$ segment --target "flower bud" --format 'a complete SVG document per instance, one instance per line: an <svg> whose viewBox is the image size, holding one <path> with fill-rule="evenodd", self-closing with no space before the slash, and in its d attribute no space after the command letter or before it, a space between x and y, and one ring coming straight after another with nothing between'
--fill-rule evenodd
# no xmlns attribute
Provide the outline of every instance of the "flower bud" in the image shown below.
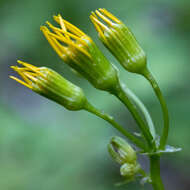
<svg viewBox="0 0 190 190"><path fill-rule="evenodd" d="M142 70L146 68L146 57L144 52L129 29L129 28L118 19L105 9L101 9L97 10L91 14L90 18L94 25L98 33L100 38L103 43L110 51L127 71L137 73L141 73ZM104 22L104 23L99 20L100 17Z"/></svg>
<svg viewBox="0 0 190 190"><path fill-rule="evenodd" d="M63 77L56 72L51 69L44 67L37 67L27 63L21 62L23 61L19 61L17 62L24 66L25 67L21 67L13 66L11 68L13 69L22 77L23 81L15 77L11 76L9 77L11 78L22 84L27 87L41 95L56 102L60 104L69 110L78 110L83 109L86 102L86 99L82 90L82 89L63 78Z"/></svg>
<svg viewBox="0 0 190 190"><path fill-rule="evenodd" d="M117 81L117 71L109 62L95 44L89 36L88 36L76 27L63 19L59 14L58 16L54 16L55 21L60 25L60 28L54 26L48 22L47 23L50 29L44 26L41 27L42 32L47 39L50 44L63 61L71 67L71 68L75 70L84 77L95 87L102 90L109 90L114 86Z"/></svg>
<svg viewBox="0 0 190 190"><path fill-rule="evenodd" d="M136 163L136 159L137 159L135 150L123 139L120 137L114 136L116 137L112 137L110 143L108 145L108 151L113 159L120 164L128 163L132 164Z"/></svg>
<svg viewBox="0 0 190 190"><path fill-rule="evenodd" d="M120 168L120 174L123 176L130 178L130 177L134 177L140 170L140 165L138 163L134 164L124 163L126 164L123 164Z"/></svg>
<svg viewBox="0 0 190 190"><path fill-rule="evenodd" d="M136 176L135 175L139 173L141 169L140 166L137 161L137 158L135 150L123 139L120 137L115 136L114 138L113 136L108 146L108 151L113 159L118 163L121 165L120 170L120 174L123 176L129 178L127 179L132 179Z"/></svg>

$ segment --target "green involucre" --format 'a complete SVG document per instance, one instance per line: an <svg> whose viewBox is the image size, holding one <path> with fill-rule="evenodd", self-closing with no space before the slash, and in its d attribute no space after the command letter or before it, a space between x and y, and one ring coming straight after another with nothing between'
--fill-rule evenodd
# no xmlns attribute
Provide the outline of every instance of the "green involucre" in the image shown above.
<svg viewBox="0 0 190 190"><path fill-rule="evenodd" d="M68 81L56 72L51 69L44 67L42 67L40 72L46 77L43 78L37 75L37 82L33 84L34 88L34 91L40 94L41 95L46 97L62 105L66 108L70 110L78 110L83 109L85 102L86 104L86 99L82 90L82 89Z"/></svg>
<svg viewBox="0 0 190 190"><path fill-rule="evenodd" d="M123 24L113 24L113 26L108 29L105 30L104 33L105 38L100 38L104 44L116 58L119 62L127 71L135 73L141 73L141 70L145 68L146 66L146 56L143 50L138 43L134 36L128 28L122 23Z"/></svg>

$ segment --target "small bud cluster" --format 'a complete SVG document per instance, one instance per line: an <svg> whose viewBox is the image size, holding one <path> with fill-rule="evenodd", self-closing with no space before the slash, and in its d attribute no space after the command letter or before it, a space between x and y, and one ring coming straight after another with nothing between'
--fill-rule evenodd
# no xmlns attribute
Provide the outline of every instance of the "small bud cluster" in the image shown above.
<svg viewBox="0 0 190 190"><path fill-rule="evenodd" d="M41 26L41 30L49 43L62 60L78 73L88 80L95 88L111 92L119 83L118 75L116 67L111 64L106 58L93 41L92 39L79 29L58 15L59 16L54 16L54 20L58 23L60 27L54 27L51 23L47 22L48 27L45 26ZM100 9L93 13L90 17L96 28L99 33L101 39L106 46L116 57L125 68L132 72L137 72L143 68L146 63L143 51L137 43L135 39L126 26L109 12L104 9ZM85 99L81 89L69 82L52 70L42 67L38 68L26 63L18 61L20 63L25 67L23 69L16 66L12 66L13 69L18 72L25 82L12 76L10 77L38 93L63 105L70 110L75 110L80 109ZM99 21L97 16L99 16L108 26L105 25Z"/></svg>
<svg viewBox="0 0 190 190"><path fill-rule="evenodd" d="M123 139L120 137L116 137L113 137L108 145L108 151L113 159L118 163L121 165L120 170L120 174L128 178L133 178L139 172L140 168L140 166L137 161L137 158L135 150Z"/></svg>

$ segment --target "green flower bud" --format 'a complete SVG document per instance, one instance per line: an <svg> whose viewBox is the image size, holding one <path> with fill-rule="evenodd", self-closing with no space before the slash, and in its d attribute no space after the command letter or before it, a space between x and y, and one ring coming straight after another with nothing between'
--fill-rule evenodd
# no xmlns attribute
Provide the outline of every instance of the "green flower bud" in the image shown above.
<svg viewBox="0 0 190 190"><path fill-rule="evenodd" d="M112 66L106 58L98 48L89 36L88 36L76 27L71 24L63 19L59 14L58 16L54 16L55 21L60 25L60 28L55 27L48 22L47 23L50 29L50 30L46 27L42 25L41 29L44 35L47 39L50 44L63 61L80 74L84 77L95 87L102 90L111 90L117 81L117 73L116 69Z"/></svg>
<svg viewBox="0 0 190 190"><path fill-rule="evenodd" d="M135 150L123 139L120 137L119 137L115 136L117 137L112 137L110 142L108 145L108 151L113 159L114 160L121 165L120 170L120 174L128 179L133 179L135 176L137 174L142 170L140 166L137 161L137 158Z"/></svg>
<svg viewBox="0 0 190 190"><path fill-rule="evenodd" d="M44 67L36 67L30 64L19 61L17 62L21 64L25 67L20 67L14 66L10 67L13 68L23 79L23 81L15 77L11 76L10 77L20 83L41 95L56 102L60 104L69 110L78 110L83 109L86 102L86 99L82 90L82 89L63 78L63 77L56 72L51 69Z"/></svg>
<svg viewBox="0 0 190 190"><path fill-rule="evenodd" d="M146 68L146 57L144 52L129 29L129 28L113 15L111 13L104 9L99 9L99 12L97 9L94 14L93 11L90 17L98 33L100 38L103 43L110 51L127 71L135 73L139 73ZM106 24L106 25L99 20L98 15Z"/></svg>
<svg viewBox="0 0 190 190"><path fill-rule="evenodd" d="M120 137L114 136L116 137L112 137L110 143L108 145L108 151L113 159L117 162L122 165L122 164L127 163L132 164L136 163L136 159L137 159L135 150L123 139Z"/></svg>
<svg viewBox="0 0 190 190"><path fill-rule="evenodd" d="M133 177L138 173L139 173L140 169L141 169L139 164L138 163L132 164L127 163L123 164L120 168L120 173L122 176L130 178Z"/></svg>

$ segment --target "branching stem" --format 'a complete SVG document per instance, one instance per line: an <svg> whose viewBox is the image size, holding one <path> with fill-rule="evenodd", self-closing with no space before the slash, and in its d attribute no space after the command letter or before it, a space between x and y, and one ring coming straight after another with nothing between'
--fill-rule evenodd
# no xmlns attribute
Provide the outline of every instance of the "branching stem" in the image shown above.
<svg viewBox="0 0 190 190"><path fill-rule="evenodd" d="M168 110L165 100L159 87L156 81L151 73L148 69L145 69L142 73L144 77L148 80L153 88L156 95L160 103L162 110L163 114L164 124L163 130L160 140L160 144L159 148L161 149L164 149L167 141L169 129L169 117Z"/></svg>
<svg viewBox="0 0 190 190"><path fill-rule="evenodd" d="M85 106L85 110L86 110L105 120L109 123L120 132L126 137L133 143L138 147L143 149L144 151L148 151L148 149L146 145L140 140L136 137L121 126L116 122L115 121L112 117L105 113L99 110L94 107L89 103L87 102Z"/></svg>
<svg viewBox="0 0 190 190"><path fill-rule="evenodd" d="M110 92L113 94L118 98L119 98L122 103L126 106L132 115L134 119L138 125L149 146L149 147L151 150L155 150L156 146L154 141L153 138L152 134L151 134L149 129L142 118L141 117L135 106L128 97L127 97L125 92L123 88L119 82L118 85Z"/></svg>
<svg viewBox="0 0 190 190"><path fill-rule="evenodd" d="M126 94L126 97L127 95L132 102L133 102L143 115L145 119L151 133L154 139L156 138L156 134L154 124L151 117L149 112L141 100L128 88L123 85L125 84L122 84L124 90Z"/></svg>

